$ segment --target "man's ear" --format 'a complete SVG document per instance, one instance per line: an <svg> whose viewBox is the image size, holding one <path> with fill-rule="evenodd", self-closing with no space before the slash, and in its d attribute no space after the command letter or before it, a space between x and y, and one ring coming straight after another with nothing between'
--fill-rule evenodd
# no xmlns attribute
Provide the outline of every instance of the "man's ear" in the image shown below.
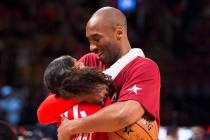
<svg viewBox="0 0 210 140"><path fill-rule="evenodd" d="M116 38L117 40L121 40L121 39L123 35L123 31L124 31L122 26L118 25L116 28L115 32L116 34Z"/></svg>

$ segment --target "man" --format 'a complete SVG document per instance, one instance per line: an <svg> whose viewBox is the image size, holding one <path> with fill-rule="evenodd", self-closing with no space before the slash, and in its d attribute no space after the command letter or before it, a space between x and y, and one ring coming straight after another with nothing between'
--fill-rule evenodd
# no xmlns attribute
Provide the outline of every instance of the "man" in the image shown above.
<svg viewBox="0 0 210 140"><path fill-rule="evenodd" d="M160 83L160 76L158 67L152 60L142 57L137 56L135 59L129 59L130 52L132 51L127 35L127 23L124 14L119 10L112 7L104 7L95 12L87 23L86 30L86 35L90 43L90 50L98 55L98 59L93 56L82 58L87 66L96 65L102 69L106 66L112 68L112 71L115 89L117 93L114 97L115 102L93 114L84 118L75 120L64 120L58 130L58 140L67 140L76 133L88 132L113 132L123 128L137 121L143 117L152 120L156 120L158 124L160 123L159 114Z"/></svg>
<svg viewBox="0 0 210 140"><path fill-rule="evenodd" d="M69 119L75 119L89 115L96 112L104 106L106 101L107 104L111 103L107 99L109 93L111 93L111 82L110 77L104 74L98 70L94 68L86 67L80 62L70 56L61 56L50 63L45 70L44 75L44 85L52 95L54 95L58 98L69 99L66 107L64 111L53 115L46 114L41 117L44 121L45 124L58 123L58 127L61 122L63 116ZM78 139L99 140L107 140L107 137L105 133L82 133L75 135L72 139ZM38 113L40 109L41 111L45 103L44 101L40 107L39 106ZM54 108L55 111L59 110L59 106L55 105Z"/></svg>

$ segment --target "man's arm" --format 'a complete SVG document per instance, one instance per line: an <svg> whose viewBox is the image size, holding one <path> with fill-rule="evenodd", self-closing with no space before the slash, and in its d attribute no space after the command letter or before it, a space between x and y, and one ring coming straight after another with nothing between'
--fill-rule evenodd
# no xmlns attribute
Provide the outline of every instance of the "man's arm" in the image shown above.
<svg viewBox="0 0 210 140"><path fill-rule="evenodd" d="M143 107L136 101L132 100L128 100L128 101L117 102L106 107L91 115L81 119L73 120L65 120L58 129L58 140L69 140L72 135L77 133L88 132L86 133L93 132L111 132L116 131L129 125L135 122L141 118L145 112Z"/></svg>

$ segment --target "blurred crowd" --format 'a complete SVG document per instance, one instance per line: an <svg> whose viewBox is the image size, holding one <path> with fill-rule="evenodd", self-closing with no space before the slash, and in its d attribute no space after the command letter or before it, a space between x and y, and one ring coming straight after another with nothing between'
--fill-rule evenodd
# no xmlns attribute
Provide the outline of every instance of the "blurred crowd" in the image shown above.
<svg viewBox="0 0 210 140"><path fill-rule="evenodd" d="M108 5L117 7L117 0L97 1L71 0L1 0L0 5L0 115L0 120L4 120L16 127L29 125L33 125L37 123L36 110L39 104L48 94L43 87L43 72L48 63L55 58L64 54L69 54L78 58L89 51L88 43L85 34L85 24L93 12L100 7ZM128 24L129 38L133 47L138 47L143 49L146 55L156 61L159 65L162 77L161 108L161 125L194 125L198 124L202 125L210 123L209 117L210 113L209 109L210 89L209 82L210 74L210 0L204 0L137 0L137 8L130 12L125 13L128 19Z"/></svg>
<svg viewBox="0 0 210 140"><path fill-rule="evenodd" d="M88 12L80 6L72 4L67 1L5 1L0 3L0 21L0 59L1 57L0 66L0 86L1 90L0 103L0 110L3 114L5 113L7 120L16 125L19 124L28 124L36 122L36 109L39 104L47 94L43 87L42 77L44 69L51 60L63 54L70 54L77 58L89 50L86 42L84 29L88 16Z"/></svg>

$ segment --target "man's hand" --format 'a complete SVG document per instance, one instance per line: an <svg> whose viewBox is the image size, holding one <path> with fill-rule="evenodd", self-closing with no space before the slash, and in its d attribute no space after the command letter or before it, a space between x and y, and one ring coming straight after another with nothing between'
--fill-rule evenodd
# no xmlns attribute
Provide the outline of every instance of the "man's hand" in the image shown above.
<svg viewBox="0 0 210 140"><path fill-rule="evenodd" d="M62 122L60 126L57 130L58 133L57 134L58 140L70 140L73 134L71 134L71 133L68 126L69 126L70 120L66 119L68 118L63 118Z"/></svg>

